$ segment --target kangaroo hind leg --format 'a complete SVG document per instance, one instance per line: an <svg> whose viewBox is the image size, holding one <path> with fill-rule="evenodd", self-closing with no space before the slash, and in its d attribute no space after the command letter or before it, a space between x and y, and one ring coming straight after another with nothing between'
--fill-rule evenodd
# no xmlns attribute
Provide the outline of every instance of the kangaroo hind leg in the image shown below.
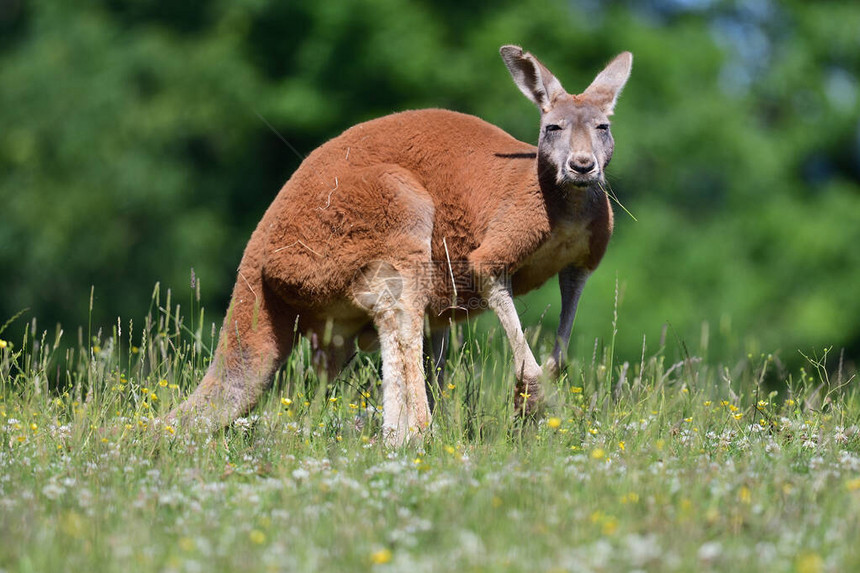
<svg viewBox="0 0 860 573"><path fill-rule="evenodd" d="M374 324L378 332L382 357L382 376L383 438L388 445L397 447L408 439L422 435L430 425L430 412L427 397L422 359L422 344L423 308L408 300L385 308L374 309Z"/></svg>
<svg viewBox="0 0 860 573"><path fill-rule="evenodd" d="M383 421L383 438L390 446L399 446L411 437L420 437L429 428L430 416L423 366L423 335L424 313L432 283L431 247L434 207L431 198L409 172L396 167L380 167L374 177L372 191L386 207L385 220L379 222L380 234L375 240L374 251L380 254L379 259L367 262L361 269L352 285L353 300L370 314L377 332L383 361L382 385Z"/></svg>

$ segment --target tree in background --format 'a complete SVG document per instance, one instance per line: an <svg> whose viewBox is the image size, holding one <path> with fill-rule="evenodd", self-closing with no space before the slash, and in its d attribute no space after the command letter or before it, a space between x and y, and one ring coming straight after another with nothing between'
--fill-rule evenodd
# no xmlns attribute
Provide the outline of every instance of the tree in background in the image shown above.
<svg viewBox="0 0 860 573"><path fill-rule="evenodd" d="M636 360L645 333L653 350L664 323L695 349L704 323L711 326L710 353L780 349L790 358L812 347L844 346L855 360L860 352L860 105L858 91L860 8L853 2L660 0L618 2L508 1L477 7L461 1L345 0L318 2L100 0L64 2L8 0L0 5L0 317L10 317L24 308L45 327L59 321L70 327L87 322L90 285L96 287L95 324L144 315L155 281L185 293L191 268L202 281L208 313L223 311L244 244L263 211L306 153L356 122L402 109L435 106L477 114L527 141L536 141L535 112L512 86L496 52L502 43L517 43L540 56L576 92L614 53L630 49L635 55L633 77L619 104L614 132L619 145L610 172L612 187L638 222L617 209L617 234L605 261L585 291L574 342L589 353L592 339L610 335L617 277L620 303L618 351ZM559 297L553 284L525 300L526 321L533 323Z"/></svg>

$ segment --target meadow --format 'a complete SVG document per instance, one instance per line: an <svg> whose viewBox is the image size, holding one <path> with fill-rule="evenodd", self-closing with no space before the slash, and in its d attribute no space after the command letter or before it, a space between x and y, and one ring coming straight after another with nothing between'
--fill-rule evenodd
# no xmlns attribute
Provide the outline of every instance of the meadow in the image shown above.
<svg viewBox="0 0 860 573"><path fill-rule="evenodd" d="M433 427L423 444L390 451L378 439L378 356L360 353L335 381L318 380L307 345L299 345L257 410L216 435L199 435L157 420L196 386L205 368L216 332L192 301L189 314L156 289L150 314L141 321L118 321L110 331L44 332L31 323L22 340L0 339L0 571L48 571L795 571L801 573L860 570L860 409L855 378L843 370L835 350L808 355L804 368L790 372L771 354L739 356L734 363L716 364L660 346L635 357L614 356L612 340L578 349L561 380L546 384L547 409L532 422L514 419L511 362L501 330L476 330L470 322L458 327L446 381L437 392ZM529 333L542 356L551 337L533 329Z"/></svg>

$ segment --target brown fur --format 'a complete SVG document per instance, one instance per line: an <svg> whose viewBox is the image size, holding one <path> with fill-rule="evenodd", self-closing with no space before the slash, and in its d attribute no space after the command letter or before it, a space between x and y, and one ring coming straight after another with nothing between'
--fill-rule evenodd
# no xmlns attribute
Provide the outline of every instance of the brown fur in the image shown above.
<svg viewBox="0 0 860 573"><path fill-rule="evenodd" d="M542 109L542 131L551 121L564 129L542 133L538 149L475 117L439 109L401 112L354 126L312 152L278 194L253 233L242 258L231 304L213 363L196 392L170 415L170 420L193 413L206 421L206 427L222 426L252 407L292 348L295 327L328 353L329 367L335 369L357 337L365 336L371 323L379 333L383 352L383 406L404 410L387 416L386 438L395 445L430 424L419 346L426 309L432 328L443 328L456 306L477 311L497 278L509 281L508 294L500 287L502 305L511 294L527 293L564 269L585 278L600 263L612 230L612 211L600 184L613 149L595 123L606 121L620 89L618 78L575 97L566 93L551 74L531 56L510 45L501 51L520 89ZM588 181L558 162L577 161L585 165L589 153L600 162ZM629 56L621 55L602 73L624 66L629 74ZM565 144L544 145L563 132L569 134ZM562 352L557 349L551 369L558 367ZM519 321L513 320L509 335L516 337ZM558 169L574 177L559 182ZM339 349L332 340L345 340ZM597 157L600 144L606 156ZM559 335L565 347L569 336Z"/></svg>

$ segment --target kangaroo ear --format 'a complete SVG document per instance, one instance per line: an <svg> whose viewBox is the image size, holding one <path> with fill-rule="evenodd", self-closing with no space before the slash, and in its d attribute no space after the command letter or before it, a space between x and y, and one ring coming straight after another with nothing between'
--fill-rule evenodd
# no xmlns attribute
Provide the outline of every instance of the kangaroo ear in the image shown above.
<svg viewBox="0 0 860 573"><path fill-rule="evenodd" d="M593 100L602 107L607 116L612 114L619 94L630 76L633 56L630 52L623 52L614 58L595 79L582 95Z"/></svg>
<svg viewBox="0 0 860 573"><path fill-rule="evenodd" d="M549 112L558 96L566 94L563 87L551 72L529 53L524 53L521 47L510 45L500 47L500 53L515 83L522 93L538 106L543 113Z"/></svg>

